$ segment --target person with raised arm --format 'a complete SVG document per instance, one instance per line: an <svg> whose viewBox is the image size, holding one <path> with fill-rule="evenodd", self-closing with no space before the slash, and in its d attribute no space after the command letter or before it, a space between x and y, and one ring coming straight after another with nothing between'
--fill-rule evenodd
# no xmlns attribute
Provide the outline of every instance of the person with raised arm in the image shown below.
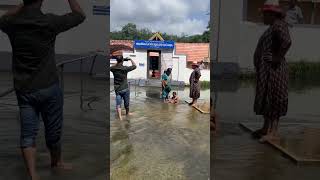
<svg viewBox="0 0 320 180"><path fill-rule="evenodd" d="M36 169L36 137L39 129L40 119L40 114L44 123L46 144L49 150L51 159L51 168L71 169L71 165L63 162L62 157L62 147L61 143L63 119L63 94L62 90L59 86L59 81L55 58L55 41L57 35L81 24L86 18L85 14L76 0L68 0L71 12L64 15L44 14L41 9L44 0L23 0L23 4L19 5L6 13L0 18L0 30L7 34L10 40L12 48L12 66L14 86L18 102L20 113L21 132L20 139L20 146L30 178L33 180L39 179Z"/></svg>
<svg viewBox="0 0 320 180"><path fill-rule="evenodd" d="M110 71L113 73L114 77L114 87L116 95L116 110L118 114L119 120L123 120L121 112L121 108L122 100L124 101L124 105L126 112L126 116L130 115L130 108L129 110L130 102L130 91L127 79L127 74L137 68L136 64L133 60L129 58L125 58L121 55L114 57L117 61L116 65L111 66ZM125 61L130 61L132 65L130 66L124 66L123 63Z"/></svg>

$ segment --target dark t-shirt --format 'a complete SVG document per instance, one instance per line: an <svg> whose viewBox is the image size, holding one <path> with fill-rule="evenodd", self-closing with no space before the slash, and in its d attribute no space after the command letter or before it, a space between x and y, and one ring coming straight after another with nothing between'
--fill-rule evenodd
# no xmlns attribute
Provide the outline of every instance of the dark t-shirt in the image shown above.
<svg viewBox="0 0 320 180"><path fill-rule="evenodd" d="M119 92L120 91L128 88L127 75L127 73L135 69L136 69L136 67L135 65L131 66L115 65L110 68L110 71L113 73L114 77L114 86L115 92Z"/></svg>
<svg viewBox="0 0 320 180"><path fill-rule="evenodd" d="M58 76L55 59L55 44L56 36L60 33L68 30L80 24L84 21L85 17L78 13L73 12L61 16L50 14L43 14L40 9L29 7L23 7L19 13L13 16L2 16L0 19L0 30L7 34L10 40L12 48L12 66L14 82L14 86L16 90L24 91L40 89L46 88L57 82L58 82Z"/></svg>

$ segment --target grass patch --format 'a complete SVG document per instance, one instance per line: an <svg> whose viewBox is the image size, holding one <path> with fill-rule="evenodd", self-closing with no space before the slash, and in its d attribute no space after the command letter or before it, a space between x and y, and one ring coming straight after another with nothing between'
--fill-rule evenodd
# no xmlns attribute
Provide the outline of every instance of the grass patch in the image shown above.
<svg viewBox="0 0 320 180"><path fill-rule="evenodd" d="M201 89L210 89L210 81L201 81L200 83Z"/></svg>
<svg viewBox="0 0 320 180"><path fill-rule="evenodd" d="M307 62L306 60L302 60L298 62L292 62L288 63L289 78L292 80L320 80L320 62ZM239 79L245 81L249 80L250 81L255 79L255 77L256 77L254 72L249 72L247 73L241 73L239 77Z"/></svg>
<svg viewBox="0 0 320 180"><path fill-rule="evenodd" d="M316 80L320 80L320 63L318 62L311 62L301 61L299 62L289 63L289 75L290 79L301 79Z"/></svg>
<svg viewBox="0 0 320 180"><path fill-rule="evenodd" d="M200 84L201 90L210 89L210 81L200 81ZM187 87L190 87L190 85L188 84L184 85Z"/></svg>

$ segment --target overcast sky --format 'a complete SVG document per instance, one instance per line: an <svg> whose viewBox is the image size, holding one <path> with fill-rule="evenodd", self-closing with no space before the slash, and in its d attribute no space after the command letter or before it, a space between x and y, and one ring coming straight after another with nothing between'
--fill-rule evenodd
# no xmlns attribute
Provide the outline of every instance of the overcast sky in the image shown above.
<svg viewBox="0 0 320 180"><path fill-rule="evenodd" d="M206 29L208 22L210 18L210 15L206 15L210 12L210 0L111 0L111 31L120 30L122 26L130 22L136 24L138 28L148 28L154 32L158 31L163 32L170 34L180 35L183 33L187 35L202 34Z"/></svg>

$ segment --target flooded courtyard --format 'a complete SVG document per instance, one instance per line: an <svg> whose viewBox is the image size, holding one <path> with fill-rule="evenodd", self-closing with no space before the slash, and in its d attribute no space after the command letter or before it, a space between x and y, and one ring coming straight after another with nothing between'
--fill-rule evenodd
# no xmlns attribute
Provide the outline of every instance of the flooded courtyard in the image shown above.
<svg viewBox="0 0 320 180"><path fill-rule="evenodd" d="M107 112L106 93L105 91L107 84L105 80L98 80L86 77L84 79L84 112L80 108L80 74L65 74L64 126L63 143L63 154L65 161L73 164L73 170L64 172L52 171L50 167L50 158L45 145L43 123L41 123L40 130L37 141L37 167L41 178L46 180L61 179L98 180L105 179L106 175L107 160L106 153L107 146L106 123ZM0 180L17 180L26 179L27 175L23 160L20 151L19 145L20 127L17 103L16 98L14 93L0 99L0 125L1 129L0 134ZM12 77L10 73L0 73L0 93L12 87ZM86 104L92 100L91 106L93 110L89 110Z"/></svg>
<svg viewBox="0 0 320 180"><path fill-rule="evenodd" d="M216 136L211 138L212 154L212 158L211 179L218 180L231 180L235 179L242 180L282 180L301 179L316 180L320 178L319 163L304 165L296 164L288 158L283 155L279 150L273 148L267 144L261 144L256 140L251 138L249 133L239 126L239 123L249 123L254 124L254 127L261 126L262 122L262 117L256 116L253 111L254 93L254 83L233 80L222 82L217 81L215 89L216 107L216 111L218 115L218 132ZM318 141L320 125L320 114L319 110L320 100L320 86L318 82L302 82L294 81L290 82L289 95L289 107L287 116L280 119L280 133L283 138L279 143L289 151L301 157L308 158L319 158L320 146Z"/></svg>
<svg viewBox="0 0 320 180"><path fill-rule="evenodd" d="M140 180L144 179L175 180L206 180L209 178L210 156L210 139L209 114L203 114L186 104L183 100L189 100L188 97L189 90L187 88L178 91L178 95L181 99L179 104L165 104L160 99L160 88L144 87L135 87L131 86L130 109L134 114L121 121L116 118L115 101L115 94L111 92L110 99L110 121L111 130L110 134L111 142L111 179L118 180ZM201 98L200 103L207 101L208 103L210 96L210 90L205 90L201 92Z"/></svg>

